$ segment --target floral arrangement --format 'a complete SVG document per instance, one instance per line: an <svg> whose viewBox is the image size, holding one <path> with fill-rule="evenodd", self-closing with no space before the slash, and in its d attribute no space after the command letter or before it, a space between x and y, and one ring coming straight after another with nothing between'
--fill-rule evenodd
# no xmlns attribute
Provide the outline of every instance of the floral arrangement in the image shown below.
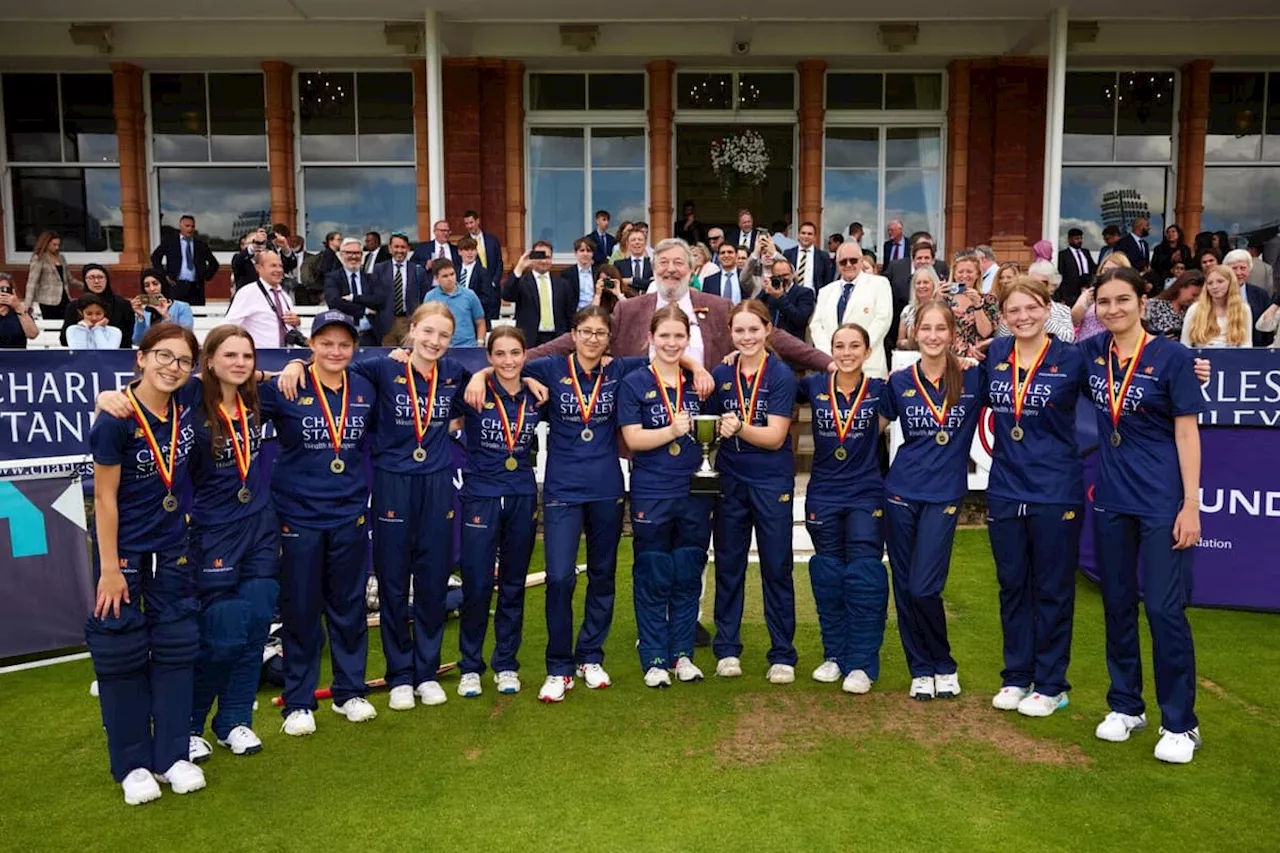
<svg viewBox="0 0 1280 853"><path fill-rule="evenodd" d="M711 165L721 185L722 193L727 197L731 195L735 187L743 185L756 186L764 182L769 164L768 150L763 138L757 131L745 130L736 134L713 140L710 149Z"/></svg>

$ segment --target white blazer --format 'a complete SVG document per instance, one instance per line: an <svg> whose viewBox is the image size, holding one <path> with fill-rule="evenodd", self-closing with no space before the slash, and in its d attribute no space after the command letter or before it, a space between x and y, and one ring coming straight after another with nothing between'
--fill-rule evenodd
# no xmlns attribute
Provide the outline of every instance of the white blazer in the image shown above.
<svg viewBox="0 0 1280 853"><path fill-rule="evenodd" d="M837 322L836 312L844 283L840 278L818 290L815 310L810 325L810 334L815 347L830 356L832 334L841 323L855 323L867 330L871 343L871 349L863 369L865 376L884 379L888 377L887 361L884 348L884 341L891 328L893 316L893 300L891 287L887 278L863 272L854 281L854 286L842 318Z"/></svg>

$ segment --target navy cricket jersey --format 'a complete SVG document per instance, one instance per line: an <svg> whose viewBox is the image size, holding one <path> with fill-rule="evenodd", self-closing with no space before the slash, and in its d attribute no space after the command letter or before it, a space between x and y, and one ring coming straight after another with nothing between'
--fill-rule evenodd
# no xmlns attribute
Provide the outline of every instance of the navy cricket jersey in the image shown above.
<svg viewBox="0 0 1280 853"><path fill-rule="evenodd" d="M481 411L477 411L467 404L462 394L454 396L452 416L464 416L464 439L467 454L461 492L463 498L493 498L511 495L536 495L537 489L533 465L532 442L543 413L533 396L523 388L514 396L507 393L494 379L486 384L486 395ZM514 453L508 449L503 421L496 407L501 404L515 439ZM513 455L519 465L513 472L505 468L506 460ZM523 428L518 427L522 407L525 418ZM495 404L493 389L497 390L498 400Z"/></svg>
<svg viewBox="0 0 1280 853"><path fill-rule="evenodd" d="M422 444L427 456L423 462L414 461L412 454L418 445L405 364L388 357L367 359L353 363L350 370L368 380L376 390L376 406L371 439L372 462L376 469L398 474L427 475L453 466L451 442L448 427L454 398L463 392L472 374L457 361L446 356L436 362L437 379L434 404L428 405L432 381L410 367L418 399L419 415L426 430Z"/></svg>
<svg viewBox="0 0 1280 853"><path fill-rule="evenodd" d="M884 379L866 378L866 391L842 443L838 438L829 385L830 373L810 374L799 382L799 397L811 403L814 450L811 475L806 494L806 503L818 507L848 507L874 510L882 505L884 494L884 483L879 469L878 448L880 399L886 386ZM840 418L843 422L849 418L857 390L849 397L837 391ZM842 446L847 456L842 460L836 458L835 453Z"/></svg>
<svg viewBox="0 0 1280 853"><path fill-rule="evenodd" d="M345 464L344 472L335 475L330 468L335 456L330 434L318 395L324 393L335 422L341 414L342 391L315 387L308 374L307 387L299 389L298 400L290 402L280 394L276 380L259 385L259 391L264 409L271 412L281 450L272 474L272 496L276 511L282 522L310 528L329 528L352 522L367 509L369 494L364 465L365 442L375 400L375 390L369 381L353 371L347 370L348 412L342 432L339 457Z"/></svg>
<svg viewBox="0 0 1280 853"><path fill-rule="evenodd" d="M202 379L193 376L182 390L185 399L191 389L190 401L194 409L195 442L190 463L193 488L192 524L207 527L214 527L256 516L269 507L270 468L259 461L263 435L263 425L269 418L268 407L260 401L259 419L255 421L252 411L246 410L246 419L249 429L249 470L244 485L252 492L249 504L241 503L237 496L242 484L230 436L225 439L220 453L214 453L210 424L220 417L218 411L206 412L201 397ZM244 447L242 423L233 409L229 413L237 441ZM224 436L228 428L224 420L222 426Z"/></svg>
<svg viewBox="0 0 1280 853"><path fill-rule="evenodd" d="M181 546L187 537L186 505L173 512L165 512L161 504L170 491L163 483L153 454L142 428L134 417L121 418L102 412L97 416L90 433L89 443L94 462L106 466L121 466L121 473L117 496L118 518L118 550L120 554L150 553ZM168 465L173 427L168 414L176 405L178 414L178 440L172 494L181 497L189 474L188 462L195 436L195 410L176 393L164 420L142 406L164 463Z"/></svg>
<svg viewBox="0 0 1280 853"><path fill-rule="evenodd" d="M590 403L596 380L600 383L589 426L593 434L591 442L584 442L581 435L586 424L583 419L581 402L570 378L570 356L554 356L537 359L526 364L524 374L547 386L550 395L547 407L550 435L544 490L544 500L572 504L621 498L624 490L619 457L617 412L618 398L623 377L636 368L647 366L648 357L615 359L593 372L585 372L573 358L582 399Z"/></svg>
<svg viewBox="0 0 1280 853"><path fill-rule="evenodd" d="M1052 337L1042 362L1025 393L1021 421L1023 440L1015 441L1011 434L1014 427L1014 383L1010 358L1016 338L996 338L989 348L985 365L971 370L986 370L984 405L992 409L995 424L991 467L987 494L1010 501L1046 504L1078 504L1083 502L1083 470L1076 437L1076 405L1086 386L1084 361L1077 347ZM1019 382L1025 384L1030 364L1019 364Z"/></svg>
<svg viewBox="0 0 1280 853"><path fill-rule="evenodd" d="M1114 428L1109 408L1107 364L1113 341L1111 334L1100 334L1078 345L1087 367L1089 391L1096 410L1101 466L1094 498L1096 506L1109 511L1170 518L1176 515L1182 503L1183 492L1174 432L1174 417L1199 414L1206 407L1194 371L1194 354L1177 340L1160 337L1149 338L1124 398L1119 427L1121 445L1115 448L1110 441ZM1128 365L1111 355L1116 393L1118 392Z"/></svg>
<svg viewBox="0 0 1280 853"><path fill-rule="evenodd" d="M630 487L632 497L642 499L662 499L686 497L690 494L691 478L701 465L701 445L693 438L692 431L674 442L682 449L679 455L671 456L668 443L651 450L634 453ZM633 371L623 379L618 404L618 426L639 425L646 429L659 429L670 425L671 420L659 394L666 394L669 405L675 403L675 388L660 388L651 369ZM679 403L692 417L702 413L702 403L693 387L693 378L689 371L682 369L683 391Z"/></svg>
<svg viewBox="0 0 1280 853"><path fill-rule="evenodd" d="M737 413L746 425L767 427L769 415L791 417L794 409L798 383L794 374L781 358L770 354L763 366L763 375L757 375L752 382L742 381L743 400L750 407L756 381L760 383L754 410L749 417L742 413L735 379L739 366L720 364L711 372L716 387L708 402L708 411L717 414ZM738 436L720 441L715 468L753 486L788 491L793 487L795 466L790 434L778 450L768 450L756 446Z"/></svg>
<svg viewBox="0 0 1280 853"><path fill-rule="evenodd" d="M882 394L880 413L889 420L899 420L905 440L895 456L886 481L887 492L905 499L929 503L945 503L960 500L968 491L967 478L970 449L980 414L980 400L985 379L984 371L975 369L965 370L961 399L948 411L943 430L950 438L946 445L936 444L936 434L941 430L928 405L919 395L913 367L890 374L887 393ZM924 378L921 371L922 383L934 406L940 410L945 401L944 392Z"/></svg>

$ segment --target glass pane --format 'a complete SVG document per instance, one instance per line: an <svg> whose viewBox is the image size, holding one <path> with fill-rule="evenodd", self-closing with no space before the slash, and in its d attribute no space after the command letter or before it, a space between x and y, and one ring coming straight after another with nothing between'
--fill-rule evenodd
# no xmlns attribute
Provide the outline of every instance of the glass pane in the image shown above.
<svg viewBox="0 0 1280 853"><path fill-rule="evenodd" d="M915 167L936 168L940 166L941 140L940 130L936 128L889 128L886 132L886 164L887 168L902 167Z"/></svg>
<svg viewBox="0 0 1280 853"><path fill-rule="evenodd" d="M41 162L62 162L62 157L59 130L57 74L7 74L3 76L4 119L9 158L14 161Z"/></svg>
<svg viewBox="0 0 1280 853"><path fill-rule="evenodd" d="M363 161L402 161L410 163L415 162L413 117L413 86L412 75L408 73L361 73L358 80L359 132L359 159Z"/></svg>
<svg viewBox="0 0 1280 853"><path fill-rule="evenodd" d="M323 245L324 234L333 231L361 236L370 229L385 234L397 230L406 233L413 242L418 239L416 204L416 177L414 167L362 167L310 167L303 170L306 244L314 250Z"/></svg>
<svg viewBox="0 0 1280 853"><path fill-rule="evenodd" d="M1115 116L1115 75L1111 73L1067 73L1065 89L1063 160L1092 162L1113 160L1113 140Z"/></svg>
<svg viewBox="0 0 1280 853"><path fill-rule="evenodd" d="M1063 169L1059 244L1066 245L1067 230L1079 227L1084 233L1084 246L1095 254L1103 246L1102 231L1106 225L1115 225L1124 233L1128 231L1134 218L1142 214L1150 218L1150 235L1148 241L1154 247L1162 237L1165 225L1166 181L1167 168L1162 167L1069 167Z"/></svg>
<svg viewBox="0 0 1280 853"><path fill-rule="evenodd" d="M883 108L883 74L832 73L827 75L826 105L828 109L879 110Z"/></svg>
<svg viewBox="0 0 1280 853"><path fill-rule="evenodd" d="M25 168L13 170L13 217L16 247L20 252L31 251L41 231L52 230L62 236L62 252L101 251L120 252L123 248L123 227L120 209L119 169Z"/></svg>
<svg viewBox="0 0 1280 853"><path fill-rule="evenodd" d="M913 74L900 74L890 73L885 75L885 108L891 110L942 110L942 75L927 73Z"/></svg>
<svg viewBox="0 0 1280 853"><path fill-rule="evenodd" d="M1119 87L1115 160L1168 161L1172 158L1172 144L1174 101L1174 74L1166 72L1127 72L1119 74Z"/></svg>
<svg viewBox="0 0 1280 853"><path fill-rule="evenodd" d="M586 106L586 74L547 74L535 73L530 75L530 110L583 110Z"/></svg>
<svg viewBox="0 0 1280 853"><path fill-rule="evenodd" d="M1280 197L1280 166L1262 167L1237 167L1211 167L1205 170L1204 193L1204 208L1201 224L1202 230L1225 231L1233 238L1232 242L1260 244L1276 233L1276 212L1275 199Z"/></svg>
<svg viewBox="0 0 1280 853"><path fill-rule="evenodd" d="M212 155L213 161L250 162L265 162L267 155L265 100L263 74L211 74L208 78Z"/></svg>
<svg viewBox="0 0 1280 853"><path fill-rule="evenodd" d="M878 168L879 128L828 128L825 137L825 166L829 168L840 167Z"/></svg>
<svg viewBox="0 0 1280 853"><path fill-rule="evenodd" d="M739 106L743 109L779 109L790 110L795 109L795 90L794 73L740 73L739 78Z"/></svg>
<svg viewBox="0 0 1280 853"><path fill-rule="evenodd" d="M940 171L932 169L917 170L887 171L885 179L885 209L886 221L897 219L903 223L904 233L909 234L923 230L935 235L942 235L942 212L940 204Z"/></svg>
<svg viewBox="0 0 1280 853"><path fill-rule="evenodd" d="M847 238L848 226L853 222L860 222L865 229L864 244L870 247L877 245L879 230L878 216L879 198L878 172L870 170L842 170L829 168L824 171L823 227L827 234L839 232ZM821 243L825 245L825 234Z"/></svg>
<svg viewBox="0 0 1280 853"><path fill-rule="evenodd" d="M64 115L65 157L67 162L117 162L119 157L113 109L113 87L111 74L63 74L61 78Z"/></svg>
<svg viewBox="0 0 1280 853"><path fill-rule="evenodd" d="M209 160L207 133L205 75L196 73L184 74L151 74L150 79L151 106L153 137L153 158L155 162L204 162Z"/></svg>
<svg viewBox="0 0 1280 853"><path fill-rule="evenodd" d="M530 131L529 149L529 163L531 169L548 168L568 168L581 170L584 165L584 143L583 128L535 128Z"/></svg>
<svg viewBox="0 0 1280 853"><path fill-rule="evenodd" d="M732 74L723 74L677 73L676 96L678 109L700 109L727 110L733 108L732 95Z"/></svg>
<svg viewBox="0 0 1280 853"><path fill-rule="evenodd" d="M207 168L162 168L157 170L161 238L176 230L180 217L188 214L195 217L198 231L214 251L236 251L239 247L239 237L269 218L270 200L269 180L266 168Z"/></svg>
<svg viewBox="0 0 1280 853"><path fill-rule="evenodd" d="M645 74L591 74L588 79L589 89L589 108L593 110L641 110L645 108Z"/></svg>
<svg viewBox="0 0 1280 853"><path fill-rule="evenodd" d="M589 227L586 221L584 172L580 168L576 171L535 169L531 172L530 234L530 244L537 240L548 240L561 253L572 252L572 242L586 232Z"/></svg>
<svg viewBox="0 0 1280 853"><path fill-rule="evenodd" d="M300 153L302 161L347 161L356 159L354 74L348 73L329 74L322 72L300 74L298 79L299 91L298 117L300 132Z"/></svg>
<svg viewBox="0 0 1280 853"><path fill-rule="evenodd" d="M590 207L592 211L602 209L610 211L614 222L642 220L647 218L645 201L646 177L643 169L592 170L592 196ZM574 239L584 233L582 228ZM556 241L557 246L563 245Z"/></svg>
<svg viewBox="0 0 1280 853"><path fill-rule="evenodd" d="M1269 77L1267 114L1264 144L1264 159L1275 161L1280 160L1280 73L1271 73Z"/></svg>
<svg viewBox="0 0 1280 853"><path fill-rule="evenodd" d="M1205 153L1206 161L1226 161L1255 160L1259 158L1262 128L1265 73L1212 73L1210 77L1209 111Z"/></svg>
<svg viewBox="0 0 1280 853"><path fill-rule="evenodd" d="M644 128L620 128L614 129L596 128L591 130L591 166L596 167L633 167L643 169L645 164L645 153L646 137Z"/></svg>

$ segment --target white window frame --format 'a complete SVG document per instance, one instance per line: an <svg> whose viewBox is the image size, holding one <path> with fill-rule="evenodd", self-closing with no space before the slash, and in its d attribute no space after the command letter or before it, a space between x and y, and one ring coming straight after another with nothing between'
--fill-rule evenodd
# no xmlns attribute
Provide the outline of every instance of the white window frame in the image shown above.
<svg viewBox="0 0 1280 853"><path fill-rule="evenodd" d="M0 195L4 208L4 234L5 256L10 264L19 265L25 261L18 258L19 252L16 247L16 225L12 184L14 169L40 168L51 169L114 169L119 173L121 169L117 151L117 160L110 163L33 161L9 162L8 147L4 139L0 136ZM66 139L61 77L73 74L104 74L110 78L113 72L89 70L78 71L13 69L0 74L0 80L6 74L51 74L58 78L57 85L60 150L65 158ZM70 265L82 265L88 263L111 265L119 263L120 252L102 251L98 252L63 252L64 260ZM3 100L0 96L0 129L6 128ZM119 133L117 128L116 135L118 141Z"/></svg>

